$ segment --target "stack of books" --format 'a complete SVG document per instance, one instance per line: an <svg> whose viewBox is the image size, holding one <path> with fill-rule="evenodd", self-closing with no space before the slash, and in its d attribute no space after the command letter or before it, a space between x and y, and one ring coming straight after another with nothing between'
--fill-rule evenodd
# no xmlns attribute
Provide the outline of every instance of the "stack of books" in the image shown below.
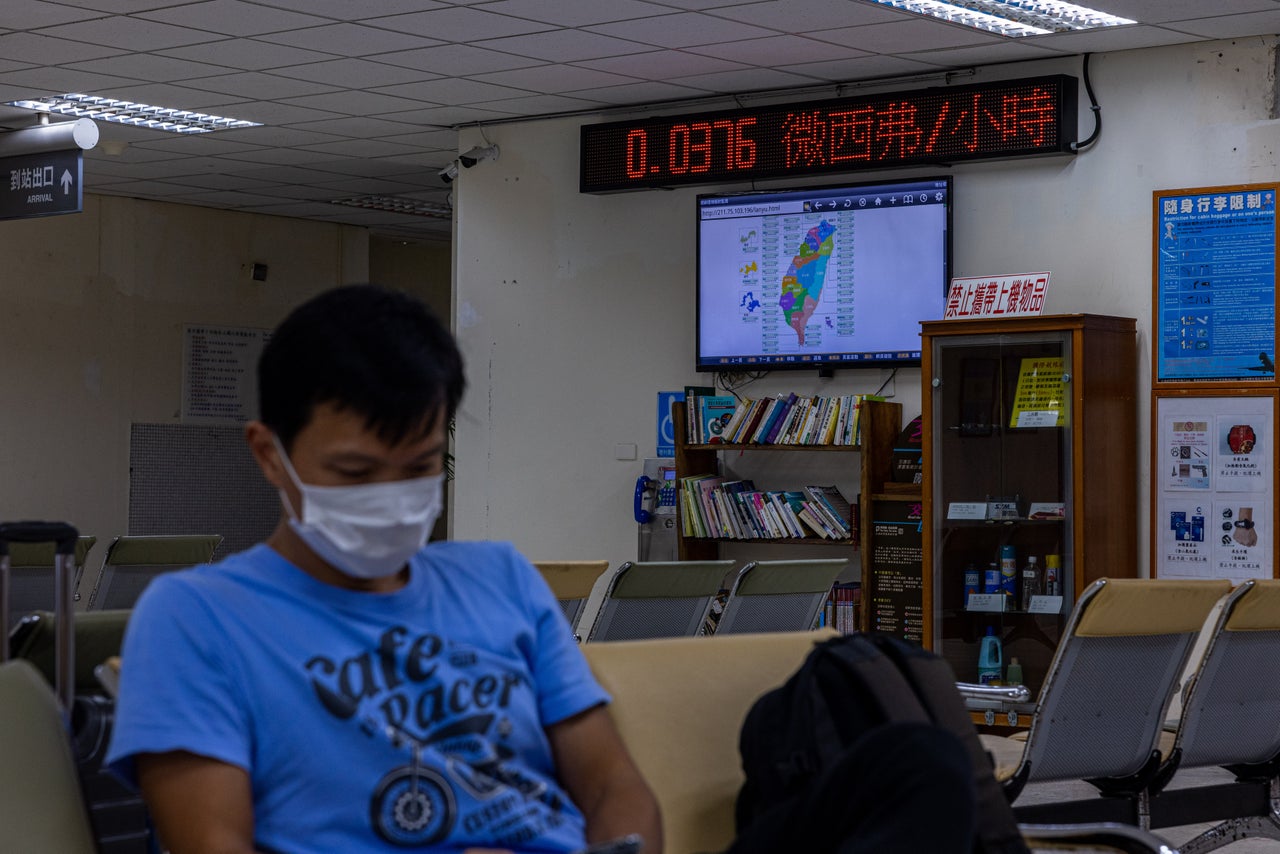
<svg viewBox="0 0 1280 854"><path fill-rule="evenodd" d="M680 484L681 520L682 535L688 537L735 539L792 539L815 538L858 542L857 511L835 486L806 486L803 491L761 491L749 480L727 480L719 475L700 475L682 478Z"/></svg>
<svg viewBox="0 0 1280 854"><path fill-rule="evenodd" d="M823 612L823 624L834 628L841 633L847 634L859 631L859 615L861 595L861 586L858 581L845 584L838 583L833 586Z"/></svg>
<svg viewBox="0 0 1280 854"><path fill-rule="evenodd" d="M863 401L884 399L875 395L799 396L793 393L783 396L739 400L730 396L689 394L692 387L686 387L686 400L689 404L687 429L691 444L820 445L857 445L860 441L860 408Z"/></svg>

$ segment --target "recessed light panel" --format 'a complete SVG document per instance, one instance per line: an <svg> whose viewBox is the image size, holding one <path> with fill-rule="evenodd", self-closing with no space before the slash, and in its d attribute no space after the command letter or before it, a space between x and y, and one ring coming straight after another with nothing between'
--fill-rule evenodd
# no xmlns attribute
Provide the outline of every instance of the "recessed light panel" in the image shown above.
<svg viewBox="0 0 1280 854"><path fill-rule="evenodd" d="M1056 0L869 0L883 5L1010 37L1016 37L1082 30L1131 24L1135 21L1081 6Z"/></svg>
<svg viewBox="0 0 1280 854"><path fill-rule="evenodd" d="M258 127L261 123L178 109L161 107L98 96L69 93L67 94L7 102L7 105L47 113L54 113L87 118L97 121L122 124L181 134L205 133L225 129Z"/></svg>
<svg viewBox="0 0 1280 854"><path fill-rule="evenodd" d="M445 219L452 219L453 208L449 203L438 203L397 197L370 195L333 200L333 204L366 209Z"/></svg>

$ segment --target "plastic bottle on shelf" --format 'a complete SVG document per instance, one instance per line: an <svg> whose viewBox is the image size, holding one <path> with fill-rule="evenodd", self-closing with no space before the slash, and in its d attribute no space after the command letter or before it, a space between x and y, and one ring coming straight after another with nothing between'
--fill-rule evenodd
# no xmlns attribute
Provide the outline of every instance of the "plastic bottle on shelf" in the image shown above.
<svg viewBox="0 0 1280 854"><path fill-rule="evenodd" d="M986 634L981 641L978 658L978 683L983 684L992 684L1000 682L1003 674L1003 651L1001 639L995 635L994 627L988 626L986 630Z"/></svg>
<svg viewBox="0 0 1280 854"><path fill-rule="evenodd" d="M1002 591L1000 570L997 562L992 561L985 572L983 579L982 593L986 594L996 594Z"/></svg>
<svg viewBox="0 0 1280 854"><path fill-rule="evenodd" d="M1047 596L1063 596L1061 573L1061 559L1059 554L1048 554L1046 558L1046 562L1044 578L1044 591Z"/></svg>
<svg viewBox="0 0 1280 854"><path fill-rule="evenodd" d="M1023 669L1017 657L1012 657L1007 668L1005 681L1007 685L1019 686L1023 684Z"/></svg>
<svg viewBox="0 0 1280 854"><path fill-rule="evenodd" d="M1016 553L1013 545L1009 544L1001 547L1000 557L1001 591L1006 597L1006 610L1012 610L1016 607L1017 599L1017 573Z"/></svg>
<svg viewBox="0 0 1280 854"><path fill-rule="evenodd" d="M1032 597L1041 595L1043 587L1043 577L1035 556L1029 556L1027 565L1023 569L1021 575L1019 606L1020 610L1030 611Z"/></svg>
<svg viewBox="0 0 1280 854"><path fill-rule="evenodd" d="M975 564L971 563L967 565L964 574L964 607L968 608L970 595L979 593L980 589L980 574Z"/></svg>

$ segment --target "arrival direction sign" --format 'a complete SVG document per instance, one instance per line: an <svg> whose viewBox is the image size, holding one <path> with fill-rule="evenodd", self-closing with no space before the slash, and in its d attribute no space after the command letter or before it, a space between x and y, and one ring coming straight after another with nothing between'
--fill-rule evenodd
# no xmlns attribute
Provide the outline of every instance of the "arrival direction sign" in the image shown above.
<svg viewBox="0 0 1280 854"><path fill-rule="evenodd" d="M83 203L82 180L83 152L79 149L72 149L11 156L0 158L0 220L14 219L82 212Z"/></svg>

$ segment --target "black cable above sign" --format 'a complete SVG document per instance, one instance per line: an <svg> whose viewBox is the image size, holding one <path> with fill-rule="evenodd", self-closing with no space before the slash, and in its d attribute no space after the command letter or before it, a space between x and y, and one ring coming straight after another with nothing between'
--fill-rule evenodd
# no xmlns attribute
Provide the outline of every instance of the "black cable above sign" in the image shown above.
<svg viewBox="0 0 1280 854"><path fill-rule="evenodd" d="M1067 74L1044 77L789 104L638 119L581 127L580 192L595 193L849 172L911 165L1072 153L1077 131L1077 80Z"/></svg>

